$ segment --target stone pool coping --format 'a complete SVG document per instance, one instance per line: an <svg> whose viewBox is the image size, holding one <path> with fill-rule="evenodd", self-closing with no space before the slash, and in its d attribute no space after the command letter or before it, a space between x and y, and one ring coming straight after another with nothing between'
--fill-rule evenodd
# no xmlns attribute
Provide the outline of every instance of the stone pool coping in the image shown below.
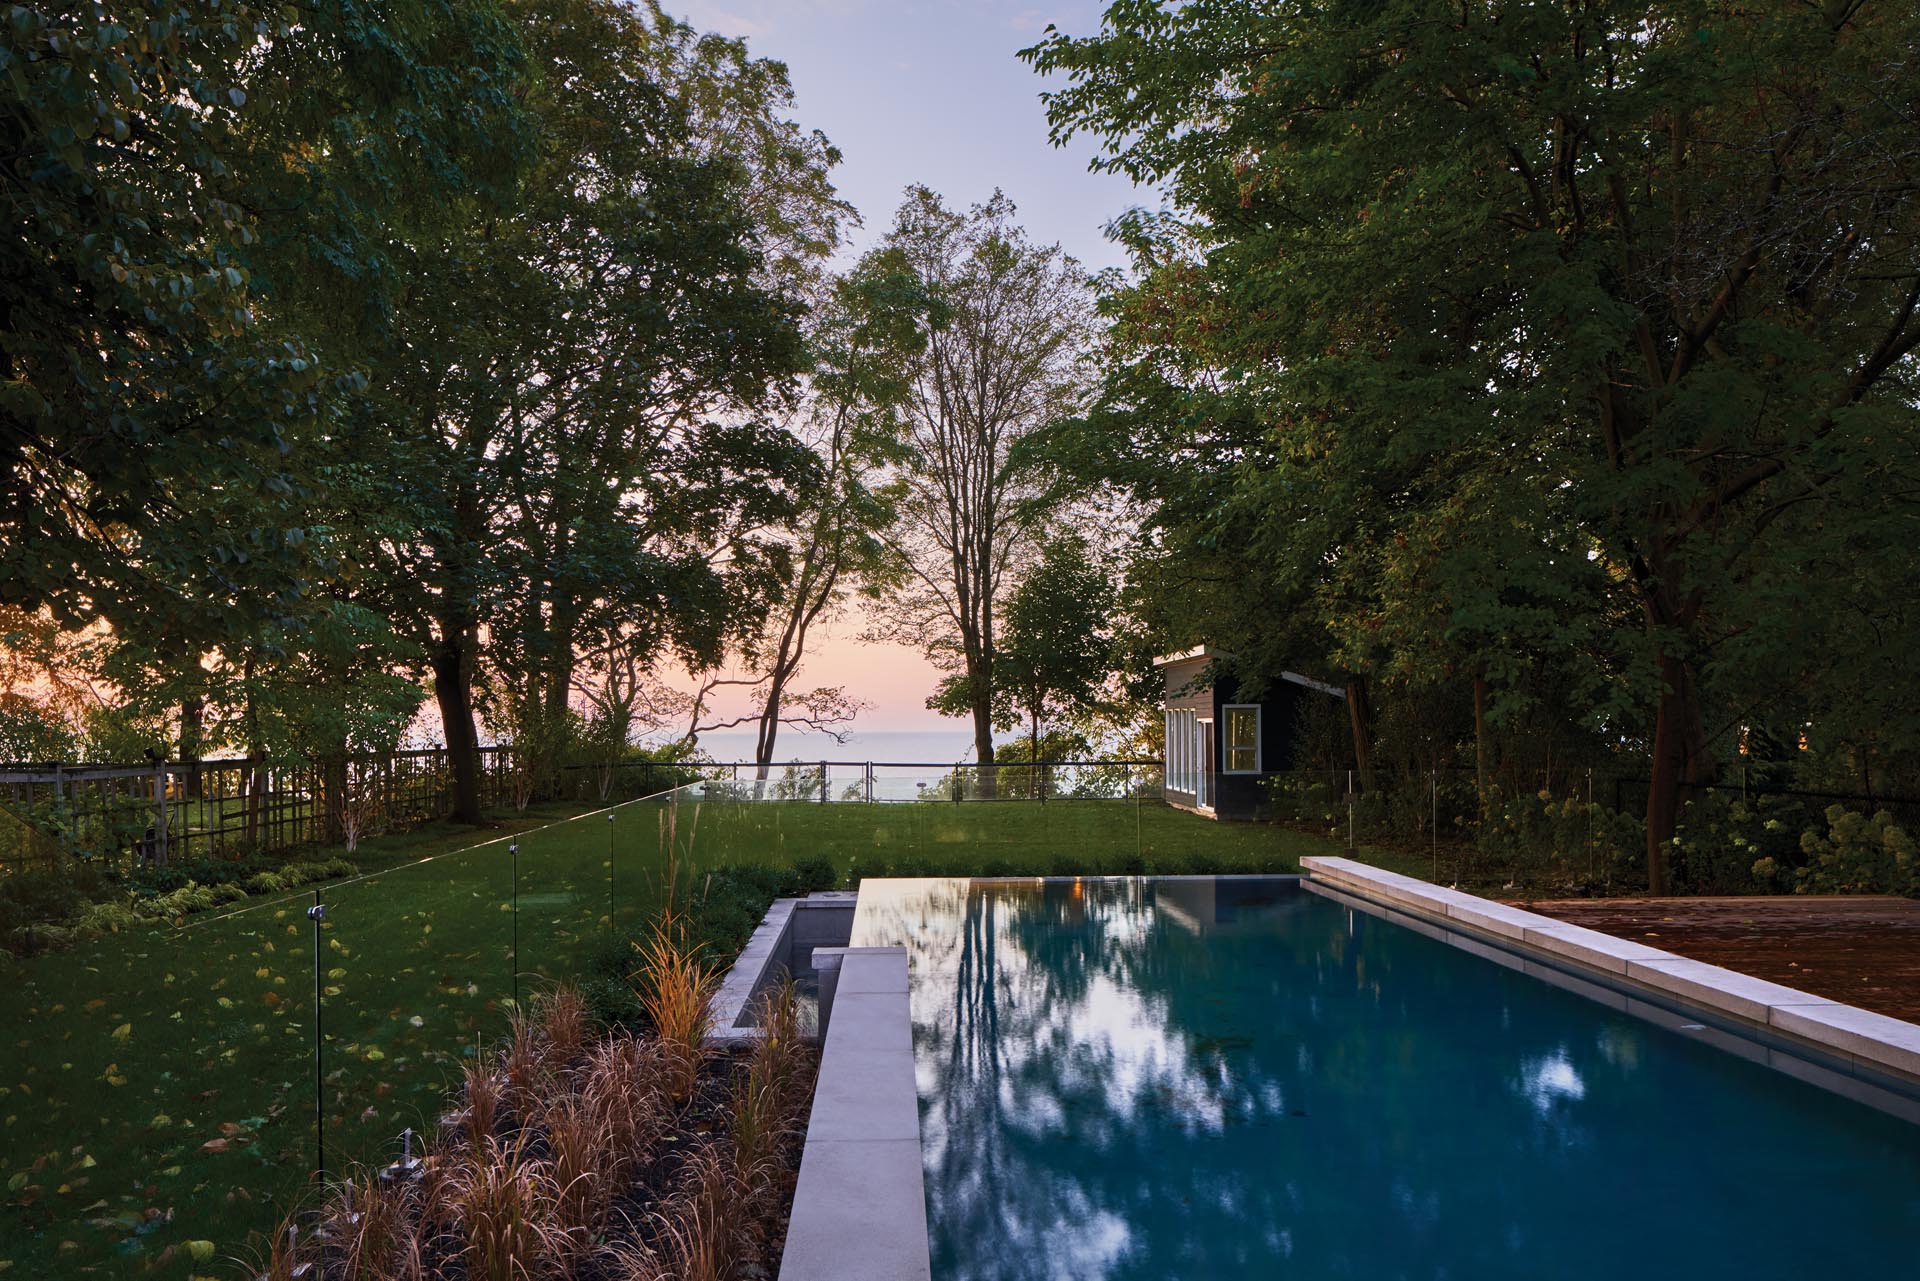
<svg viewBox="0 0 1920 1281"><path fill-rule="evenodd" d="M1705 1010L1741 1026L1764 1030L1774 1037L1912 1088L1920 1086L1920 1026L1608 934L1343 858L1310 856L1300 859L1311 883L1317 883L1521 953L1536 955L1561 966L1595 974L1613 987L1640 991L1664 1000Z"/></svg>
<svg viewBox="0 0 1920 1281"><path fill-rule="evenodd" d="M778 1281L930 1281L931 1270L905 946L837 949L838 974Z"/></svg>

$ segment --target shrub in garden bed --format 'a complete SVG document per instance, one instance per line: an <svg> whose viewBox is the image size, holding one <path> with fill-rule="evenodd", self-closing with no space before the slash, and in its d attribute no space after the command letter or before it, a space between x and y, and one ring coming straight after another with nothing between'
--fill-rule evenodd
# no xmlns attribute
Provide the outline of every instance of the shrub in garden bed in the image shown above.
<svg viewBox="0 0 1920 1281"><path fill-rule="evenodd" d="M831 860L819 856L800 859L787 866L746 865L722 867L690 881L681 893L688 909L678 920L682 945L711 964L736 954L745 944L775 899L835 888L841 884ZM637 949L645 948L653 935L651 926L637 935L608 938L591 958L580 989L595 1017L608 1024L631 1025L643 1017L635 985L631 982Z"/></svg>
<svg viewBox="0 0 1920 1281"><path fill-rule="evenodd" d="M645 1028L598 1028L581 993L560 987L515 1021L505 1046L467 1071L457 1106L445 1115L429 1151L408 1168L361 1172L335 1185L317 1210L288 1220L269 1243L259 1274L267 1281L649 1281L770 1277L777 1268L817 1062L802 1038L791 988L770 995L761 1020L766 1034L748 1051L719 1050L705 1045L716 978L675 923L655 922L636 977Z"/></svg>
<svg viewBox="0 0 1920 1281"><path fill-rule="evenodd" d="M78 936L113 932L150 922L172 920L244 900L253 895L285 892L308 884L357 874L359 868L343 858L318 861L268 864L258 868L242 862L231 865L242 870L204 882L190 877L129 877L118 884L131 886L108 898L115 884L83 864L64 870L16 874L0 883L0 946L20 956L67 946Z"/></svg>

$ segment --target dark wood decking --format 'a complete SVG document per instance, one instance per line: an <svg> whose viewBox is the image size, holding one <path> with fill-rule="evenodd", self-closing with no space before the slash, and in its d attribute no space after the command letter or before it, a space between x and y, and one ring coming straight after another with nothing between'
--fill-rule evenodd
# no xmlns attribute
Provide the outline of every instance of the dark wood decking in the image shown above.
<svg viewBox="0 0 1920 1281"><path fill-rule="evenodd" d="M1920 900L1873 896L1794 896L1530 901L1514 905L1902 1019L1920 1023Z"/></svg>

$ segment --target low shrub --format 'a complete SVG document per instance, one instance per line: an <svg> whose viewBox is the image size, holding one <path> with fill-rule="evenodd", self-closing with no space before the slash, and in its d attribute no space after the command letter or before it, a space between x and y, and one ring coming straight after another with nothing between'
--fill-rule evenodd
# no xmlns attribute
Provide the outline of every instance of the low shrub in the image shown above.
<svg viewBox="0 0 1920 1281"><path fill-rule="evenodd" d="M1485 871L1535 890L1576 895L1609 895L1644 887L1644 825L1638 816L1615 812L1606 805L1541 793L1496 794L1480 827L1477 852Z"/></svg>
<svg viewBox="0 0 1920 1281"><path fill-rule="evenodd" d="M123 888L113 894L114 882L81 863L70 877L56 872L21 873L0 883L0 939L9 951L22 955L64 947L81 935L119 932L147 922L173 920L239 902L255 894L284 892L310 883L356 874L358 867L343 858L287 864L274 871L256 872L241 881L229 879L206 883L190 879L176 883L170 878L151 878L145 884L170 884L164 892Z"/></svg>
<svg viewBox="0 0 1920 1281"><path fill-rule="evenodd" d="M83 860L52 868L23 870L0 878L0 931L8 932L31 925L66 921L78 914L101 888L104 878Z"/></svg>
<svg viewBox="0 0 1920 1281"><path fill-rule="evenodd" d="M1825 811L1825 833L1816 827L1800 834L1800 848L1806 859L1803 867L1787 868L1774 856L1763 857L1752 866L1756 878L1771 886L1788 887L1802 893L1876 893L1920 897L1920 846L1884 809L1870 817L1834 804Z"/></svg>
<svg viewBox="0 0 1920 1281"><path fill-rule="evenodd" d="M1791 870L1805 862L1800 852L1800 835L1812 818L1804 802L1796 798L1755 794L1747 799L1730 793L1710 792L1691 799L1683 808L1668 855L1670 887L1678 894L1737 895L1771 892L1786 888L1763 879L1755 870L1761 862Z"/></svg>

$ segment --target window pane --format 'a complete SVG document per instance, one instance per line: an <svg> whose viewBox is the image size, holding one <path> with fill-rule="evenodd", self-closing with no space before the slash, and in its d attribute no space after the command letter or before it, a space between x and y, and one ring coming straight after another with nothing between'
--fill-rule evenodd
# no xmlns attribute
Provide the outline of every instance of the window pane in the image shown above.
<svg viewBox="0 0 1920 1281"><path fill-rule="evenodd" d="M1227 769L1237 771L1254 771L1258 769L1259 710L1254 707L1227 708L1226 739Z"/></svg>

